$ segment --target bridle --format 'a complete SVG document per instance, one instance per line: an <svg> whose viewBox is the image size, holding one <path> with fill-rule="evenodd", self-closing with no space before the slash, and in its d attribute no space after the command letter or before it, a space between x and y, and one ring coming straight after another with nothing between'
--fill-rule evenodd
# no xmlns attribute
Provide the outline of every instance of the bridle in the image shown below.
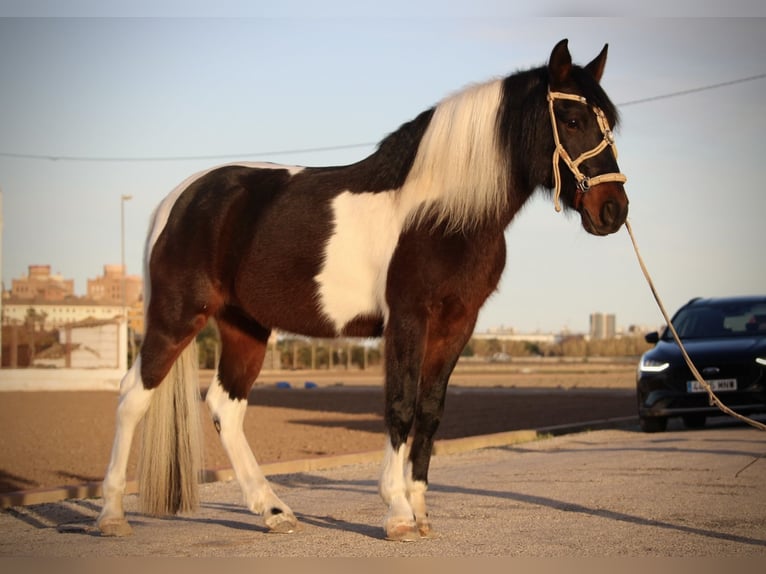
<svg viewBox="0 0 766 574"><path fill-rule="evenodd" d="M627 177L621 173L607 173L589 178L580 171L579 166L582 162L599 154L606 148L610 147L616 161L617 151L613 134L603 110L596 106L590 106L596 117L603 138L597 146L580 154L576 159L572 160L569 154L560 142L554 108L555 99L576 101L588 105L586 98L578 95L561 92L549 91L547 97L555 145L552 161L555 185L554 204L557 212L561 211L560 199L561 187L561 179L559 165L559 158L563 159L577 181L578 197L585 193L593 186L606 182L615 182L626 183Z"/></svg>

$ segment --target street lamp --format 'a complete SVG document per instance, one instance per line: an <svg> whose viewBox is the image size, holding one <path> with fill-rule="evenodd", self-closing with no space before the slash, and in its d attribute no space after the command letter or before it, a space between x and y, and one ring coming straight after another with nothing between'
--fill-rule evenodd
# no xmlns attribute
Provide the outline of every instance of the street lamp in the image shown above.
<svg viewBox="0 0 766 574"><path fill-rule="evenodd" d="M125 279L126 275L125 260L125 219L124 210L125 202L132 199L132 195L121 195L121 268L122 272L121 279L121 301L123 309L123 314L125 318L127 318L126 307L126 298Z"/></svg>
<svg viewBox="0 0 766 574"><path fill-rule="evenodd" d="M124 207L126 201L132 200L132 195L123 195L121 197L121 266L120 289L123 320L125 324L129 342L131 341L130 330L128 323L126 300L126 276L125 253L125 211Z"/></svg>

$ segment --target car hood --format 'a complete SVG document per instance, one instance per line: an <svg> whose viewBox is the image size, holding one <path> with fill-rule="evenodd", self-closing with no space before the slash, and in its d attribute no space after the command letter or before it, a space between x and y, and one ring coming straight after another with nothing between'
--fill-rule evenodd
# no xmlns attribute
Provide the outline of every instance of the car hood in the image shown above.
<svg viewBox="0 0 766 574"><path fill-rule="evenodd" d="M757 356L766 357L766 337L734 337L730 338L704 339L693 339L683 340L684 347L692 359L696 357L703 358L707 361L714 360L735 361ZM647 352L645 356L654 360L671 362L683 358L680 349L674 341L660 340L655 347Z"/></svg>

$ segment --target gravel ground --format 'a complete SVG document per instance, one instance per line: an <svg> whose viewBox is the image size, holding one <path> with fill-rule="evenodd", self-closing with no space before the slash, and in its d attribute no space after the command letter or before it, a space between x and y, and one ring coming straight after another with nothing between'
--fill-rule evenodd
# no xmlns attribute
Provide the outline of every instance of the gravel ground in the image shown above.
<svg viewBox="0 0 766 574"><path fill-rule="evenodd" d="M92 525L100 506L99 500L83 499L13 508L0 513L0 557L150 557L239 558L268 557L417 557L456 558L502 557L567 558L566 567L557 571L574 571L578 558L630 558L665 557L706 559L700 572L719 572L731 569L760 572L766 553L766 499L763 495L766 465L762 459L738 474L753 457L764 455L763 432L743 426L717 423L707 430L687 431L674 427L661 435L647 435L631 429L576 433L537 441L468 450L433 457L429 503L435 536L410 543L385 541L381 526L385 509L377 493L378 462L356 462L325 470L297 469L270 477L276 490L295 511L302 526L296 533L286 535L268 534L259 518L244 510L236 482L219 482L202 485L200 510L170 519L152 518L136 514L136 496L128 496L126 507L135 534L121 539L100 538ZM687 572L690 563L685 562L672 570ZM619 561L611 571L627 572ZM752 563L737 562L742 558L754 559Z"/></svg>
<svg viewBox="0 0 766 574"><path fill-rule="evenodd" d="M632 365L553 365L542 367L532 365L479 370L458 370L451 384L445 413L437 438L446 439L635 415ZM294 372L265 375L252 392L244 429L260 463L264 463L381 450L384 443L382 377L379 373L323 372L307 373ZM99 482L106 468L113 438L117 393L108 391L0 392L0 493ZM205 468L225 468L229 465L204 405L200 404L205 436ZM135 447L128 476L135 476ZM279 382L290 382L291 389L275 388ZM204 372L199 379L208 382L212 373ZM318 387L305 389L306 380Z"/></svg>

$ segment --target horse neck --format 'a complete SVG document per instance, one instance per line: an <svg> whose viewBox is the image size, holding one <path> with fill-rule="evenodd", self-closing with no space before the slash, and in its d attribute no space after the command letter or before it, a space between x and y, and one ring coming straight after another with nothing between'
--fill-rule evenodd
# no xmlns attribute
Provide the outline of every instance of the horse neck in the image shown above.
<svg viewBox="0 0 766 574"><path fill-rule="evenodd" d="M526 131L548 134L528 125L530 110L537 114L532 95L541 83L541 71L536 70L470 87L446 99L433 108L425 111L387 136L370 156L352 165L328 169L330 174L342 169L345 183L350 191L389 192L397 194L400 208L408 213L410 223L433 218L437 223L444 222L451 231L476 227L504 229L546 176L550 177L550 157L541 163L535 156L534 139L525 135Z"/></svg>
<svg viewBox="0 0 766 574"><path fill-rule="evenodd" d="M547 68L538 68L507 77L504 81L504 99L502 107L498 112L499 142L503 154L510 159L510 167L508 195L509 199L508 208L505 215L508 224L539 187L550 188L553 176L552 171L551 156L554 146L546 97L548 86Z"/></svg>

